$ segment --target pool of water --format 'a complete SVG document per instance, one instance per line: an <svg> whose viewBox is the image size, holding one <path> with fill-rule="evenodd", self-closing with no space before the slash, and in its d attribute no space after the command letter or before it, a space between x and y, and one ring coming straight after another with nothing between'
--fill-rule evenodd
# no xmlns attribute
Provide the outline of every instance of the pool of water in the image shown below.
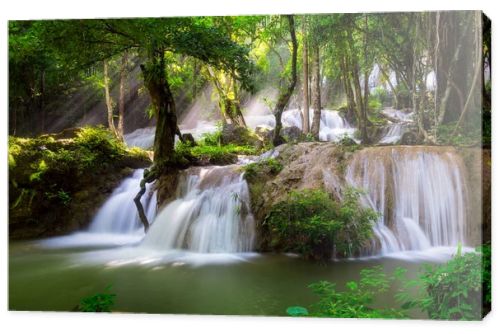
<svg viewBox="0 0 500 334"><path fill-rule="evenodd" d="M106 245L99 241L89 244L69 242L67 238L60 238L49 241L11 242L9 248L9 309L15 310L73 311L82 298L103 291L108 285L112 286L111 291L117 295L113 310L120 312L195 314L263 315L284 316L286 308L293 305L307 306L317 301L307 285L324 279L342 286L347 280L358 279L360 270L376 265L382 265L388 273L400 266L408 269L409 276L416 276L423 262L429 262L428 258L412 255L392 257L336 261L321 263L304 260L292 255L258 254L254 253L209 255L174 251L159 253L138 248L122 240ZM392 298L395 291L391 291L376 304L386 306L396 306ZM442 255L441 260L450 256Z"/></svg>

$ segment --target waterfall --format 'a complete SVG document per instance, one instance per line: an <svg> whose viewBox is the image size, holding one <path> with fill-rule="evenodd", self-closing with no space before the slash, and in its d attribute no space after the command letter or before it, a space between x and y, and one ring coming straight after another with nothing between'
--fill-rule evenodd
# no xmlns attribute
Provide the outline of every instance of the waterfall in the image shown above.
<svg viewBox="0 0 500 334"><path fill-rule="evenodd" d="M185 249L196 252L205 253L223 253L246 252L253 250L254 230L254 220L251 213L248 186L237 166L213 166L204 168L194 167L187 170L181 177L177 191L178 195L175 200L167 205L157 216L142 243L141 247L163 250L170 249Z"/></svg>
<svg viewBox="0 0 500 334"><path fill-rule="evenodd" d="M392 108L384 108L381 112L386 115L392 118L395 122L389 122L389 124L385 127L385 131L382 137L379 141L380 144L393 144L399 141L404 133L409 129L409 125L413 123L413 112L407 113L403 111Z"/></svg>
<svg viewBox="0 0 500 334"><path fill-rule="evenodd" d="M383 144L391 144L395 143L399 141L406 130L408 126L404 123L394 123L389 125L385 128L385 133L378 143Z"/></svg>
<svg viewBox="0 0 500 334"><path fill-rule="evenodd" d="M321 141L337 141L346 136L353 138L356 129L349 124L346 119L341 116L338 111L322 109L320 123L320 131L319 136ZM245 116L248 126L255 128L259 126L270 128L274 128L275 124L275 117L271 114L251 114ZM294 126L302 129L302 120L303 116L301 110L297 109L290 109L283 112L282 117L282 122L284 127L292 127ZM314 112L311 108L309 112L310 124L312 121Z"/></svg>
<svg viewBox="0 0 500 334"><path fill-rule="evenodd" d="M445 246L455 247L466 240L466 190L462 168L462 163L459 157L452 149L444 147L381 147L362 150L355 155L348 166L346 173L346 180L349 185L366 190L361 199L362 204L379 212L381 216L373 228L375 238L370 252L384 254L409 250L424 250L432 247Z"/></svg>
<svg viewBox="0 0 500 334"><path fill-rule="evenodd" d="M124 139L128 147L139 147L145 149L151 149L154 144L155 133L156 127L148 127L146 128L141 128L137 129L130 133L124 135ZM203 134L216 131L217 127L215 122L205 121L197 121L195 128L186 128L183 124L179 125L181 133L191 133L196 140L200 139ZM176 143L179 138L176 137Z"/></svg>
<svg viewBox="0 0 500 334"><path fill-rule="evenodd" d="M155 134L155 127L148 127L146 128L140 128L130 133L124 135L124 140L128 147L139 147L145 149L149 149L153 147Z"/></svg>
<svg viewBox="0 0 500 334"><path fill-rule="evenodd" d="M89 232L94 233L128 234L135 233L143 233L143 228L138 215L137 210L133 200L140 189L140 182L143 176L144 169L137 169L132 175L124 180L113 192L109 198L98 211L89 227ZM146 215L149 221L153 220L156 213L156 192L152 192L152 185L148 184L146 188L146 192L141 201L144 207Z"/></svg>

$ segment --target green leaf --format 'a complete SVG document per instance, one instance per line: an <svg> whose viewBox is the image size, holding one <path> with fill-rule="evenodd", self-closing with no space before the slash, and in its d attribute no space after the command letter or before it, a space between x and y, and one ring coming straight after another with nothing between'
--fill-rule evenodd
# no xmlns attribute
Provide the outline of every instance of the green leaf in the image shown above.
<svg viewBox="0 0 500 334"><path fill-rule="evenodd" d="M304 316L308 316L309 314L308 310L306 308L299 306L291 306L286 309L286 313L291 316L294 317Z"/></svg>

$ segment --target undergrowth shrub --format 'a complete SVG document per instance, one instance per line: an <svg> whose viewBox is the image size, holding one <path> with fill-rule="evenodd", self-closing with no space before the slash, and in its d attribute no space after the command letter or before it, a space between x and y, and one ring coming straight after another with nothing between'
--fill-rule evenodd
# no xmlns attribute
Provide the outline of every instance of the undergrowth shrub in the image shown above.
<svg viewBox="0 0 500 334"><path fill-rule="evenodd" d="M406 290L398 294L398 299L403 303L402 307L406 309L417 308L428 314L430 319L457 320L479 320L489 309L491 305L491 248L488 244L473 252L462 254L460 245L456 255L448 263L437 265L424 265L422 274L416 280L410 280L405 283ZM417 296L409 292L413 288L417 290Z"/></svg>
<svg viewBox="0 0 500 334"><path fill-rule="evenodd" d="M346 283L343 291L337 288L336 284L325 281L321 281L308 286L319 299L319 301L307 308L296 306L287 309L287 314L293 316L333 317L336 318L403 318L407 317L403 311L392 308L378 308L373 306L375 298L383 294L387 293L396 276L400 274L401 270L397 269L394 274L388 275L384 272L382 266L374 266L376 267L361 270L360 275L360 280L356 281L350 281Z"/></svg>
<svg viewBox="0 0 500 334"><path fill-rule="evenodd" d="M116 294L110 292L112 286L108 286L103 293L98 293L88 297L82 299L78 308L82 312L111 312L111 308L114 307Z"/></svg>
<svg viewBox="0 0 500 334"><path fill-rule="evenodd" d="M274 205L271 209L263 224L268 228L271 239L271 247L276 250L297 253L307 258L320 259L329 259L333 255L345 257L359 253L372 236L372 225L379 215L371 209L362 207L359 202L361 192L353 188L347 188L341 201L333 200L328 193L322 190L312 190L292 191L285 200Z"/></svg>

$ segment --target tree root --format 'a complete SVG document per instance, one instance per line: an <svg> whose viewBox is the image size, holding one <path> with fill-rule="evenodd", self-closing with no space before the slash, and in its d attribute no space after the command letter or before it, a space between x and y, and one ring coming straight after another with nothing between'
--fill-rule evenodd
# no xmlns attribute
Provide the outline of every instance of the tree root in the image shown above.
<svg viewBox="0 0 500 334"><path fill-rule="evenodd" d="M145 234L149 229L150 225L142 204L140 200L146 191L146 184L154 181L158 178L158 174L154 165L151 170L145 169L143 178L140 183L140 190L134 198L134 202L136 206L138 211L139 217L144 227Z"/></svg>

